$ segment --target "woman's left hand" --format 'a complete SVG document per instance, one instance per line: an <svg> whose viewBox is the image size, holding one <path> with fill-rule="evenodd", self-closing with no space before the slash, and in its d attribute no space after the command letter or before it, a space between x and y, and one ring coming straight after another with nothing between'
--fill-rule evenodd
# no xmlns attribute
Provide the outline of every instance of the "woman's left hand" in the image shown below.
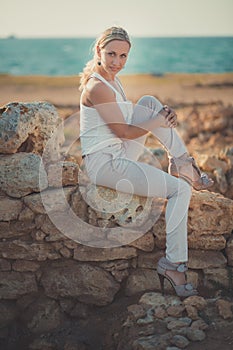
<svg viewBox="0 0 233 350"><path fill-rule="evenodd" d="M175 111L166 105L165 104L163 108L167 113L167 114L165 118L166 118L167 126L173 128L175 128L177 125L177 115Z"/></svg>

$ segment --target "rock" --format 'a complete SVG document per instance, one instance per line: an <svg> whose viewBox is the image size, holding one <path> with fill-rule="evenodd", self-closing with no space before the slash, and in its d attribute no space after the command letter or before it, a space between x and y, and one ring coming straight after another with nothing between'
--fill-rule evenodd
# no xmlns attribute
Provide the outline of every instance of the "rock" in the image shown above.
<svg viewBox="0 0 233 350"><path fill-rule="evenodd" d="M194 269L201 269L217 267L221 267L226 265L227 261L225 257L221 252L217 251L194 250L193 250L191 248L189 251L189 259L188 264L189 268Z"/></svg>
<svg viewBox="0 0 233 350"><path fill-rule="evenodd" d="M50 259L52 260L60 258L60 256L55 250L52 245L49 244L44 242L38 243L34 243L28 244L30 243L19 240L13 240L15 241L4 242L0 242L0 257L12 259L19 259L32 260L45 261L46 259Z"/></svg>
<svg viewBox="0 0 233 350"><path fill-rule="evenodd" d="M219 236L226 235L231 233L231 229L233 225L233 201L218 194L213 193L206 191L201 191L197 192L193 191L193 193L190 204L189 217L188 225L189 231L192 235L196 237L197 243L206 235L212 235L213 240ZM209 236L209 241L212 238Z"/></svg>
<svg viewBox="0 0 233 350"><path fill-rule="evenodd" d="M59 306L56 301L45 297L40 297L42 298L37 299L34 303L29 306L22 316L22 320L26 323L29 330L33 333L39 334L45 332L49 332L61 325L61 315Z"/></svg>
<svg viewBox="0 0 233 350"><path fill-rule="evenodd" d="M225 194L226 193L228 189L228 185L227 180L225 174L222 169L215 169L213 173L215 177L216 183L218 184L219 192L223 194Z"/></svg>
<svg viewBox="0 0 233 350"><path fill-rule="evenodd" d="M163 255L164 257L164 252L162 251L156 251L154 252L145 253L139 252L138 255L138 265L136 265L140 268L155 269L159 260Z"/></svg>
<svg viewBox="0 0 233 350"><path fill-rule="evenodd" d="M227 242L226 251L225 249L227 257L227 262L229 266L233 266L233 234Z"/></svg>
<svg viewBox="0 0 233 350"><path fill-rule="evenodd" d="M226 240L224 236L219 235L205 234L201 235L196 233L188 235L188 243L190 248L194 249L207 250L205 251L211 250L215 250L219 251L224 249L226 245Z"/></svg>
<svg viewBox="0 0 233 350"><path fill-rule="evenodd" d="M129 244L129 245L144 251L149 252L153 251L154 247L154 237L152 233L150 232L148 232L141 237Z"/></svg>
<svg viewBox="0 0 233 350"><path fill-rule="evenodd" d="M42 155L47 143L51 139L51 135L53 135L53 146L51 150L52 158L53 160L58 158L60 145L64 140L64 135L59 133L59 127L62 123L62 119L58 115L54 106L46 102L23 103L19 102L14 102L6 105L1 108L0 129L1 130L0 137L0 153L5 153L10 154L22 151L27 153L31 152Z"/></svg>
<svg viewBox="0 0 233 350"><path fill-rule="evenodd" d="M173 330L181 328L187 327L191 324L192 320L191 319L186 317L187 318L180 318L176 320L172 321L167 324L167 328L170 330Z"/></svg>
<svg viewBox="0 0 233 350"><path fill-rule="evenodd" d="M127 296L130 296L140 292L146 292L144 291L159 289L160 284L159 283L158 275L157 275L156 271L152 270L144 269L137 269L130 274L126 282L126 287L125 292Z"/></svg>
<svg viewBox="0 0 233 350"><path fill-rule="evenodd" d="M81 188L83 197L86 202L96 213L98 218L112 221L117 224L121 226L132 227L137 227L142 225L147 222L151 212L152 199L135 195L119 192L111 189L99 186L90 185L86 188Z"/></svg>
<svg viewBox="0 0 233 350"><path fill-rule="evenodd" d="M81 302L97 305L106 305L111 303L120 286L109 273L98 267L87 264L80 265L72 262L73 263L67 263L65 267L63 263L51 268L43 273L41 278L41 282L45 290L46 295L53 298L68 297L74 297Z"/></svg>
<svg viewBox="0 0 233 350"><path fill-rule="evenodd" d="M75 188L71 187L66 187L68 188L56 189L49 189L39 194L33 194L26 196L23 200L27 207L28 206L34 213L38 214L42 214L54 212L58 212L58 217L60 217L62 212L66 211L70 208L68 203L70 199L71 195Z"/></svg>
<svg viewBox="0 0 233 350"><path fill-rule="evenodd" d="M41 165L41 157L35 154L31 153L18 153L13 155L0 155L0 175L1 189L8 195L12 197L19 198L23 197L29 194L34 192L38 192L42 191L48 187L47 175L44 169Z"/></svg>
<svg viewBox="0 0 233 350"><path fill-rule="evenodd" d="M229 288L230 284L230 268L210 268L204 270L204 282L205 286L209 288L220 289Z"/></svg>
<svg viewBox="0 0 233 350"><path fill-rule="evenodd" d="M29 344L29 350L57 350L57 345L47 340L42 338L38 338L38 339L33 340L33 342Z"/></svg>
<svg viewBox="0 0 233 350"><path fill-rule="evenodd" d="M189 342L186 337L185 337L181 335L176 335L171 339L171 343L176 346L182 349L187 347L189 343Z"/></svg>
<svg viewBox="0 0 233 350"><path fill-rule="evenodd" d="M0 271L10 271L11 269L11 263L5 259L0 259Z"/></svg>
<svg viewBox="0 0 233 350"><path fill-rule="evenodd" d="M188 221L188 241L190 249L213 250L221 250L225 248L226 244L226 237L230 235L233 225L233 200L224 197L218 194L207 191L194 191L193 190L189 208ZM153 225L153 232L155 236L155 246L161 249L165 249L166 245L166 232L164 216L162 215L160 219Z"/></svg>
<svg viewBox="0 0 233 350"><path fill-rule="evenodd" d="M219 315L224 319L231 319L233 318L232 307L232 303L226 300L220 299L218 301L217 299L216 305L218 309Z"/></svg>
<svg viewBox="0 0 233 350"><path fill-rule="evenodd" d="M199 318L198 311L196 307L192 305L187 304L185 307L188 317L192 319L193 320L198 320Z"/></svg>
<svg viewBox="0 0 233 350"><path fill-rule="evenodd" d="M200 341L204 340L206 336L203 330L198 329L194 329L190 328L187 331L187 338L191 341Z"/></svg>
<svg viewBox="0 0 233 350"><path fill-rule="evenodd" d="M33 261L21 260L17 260L12 263L12 269L15 271L21 272L28 271L34 272L38 270L40 267L41 266L37 263Z"/></svg>
<svg viewBox="0 0 233 350"><path fill-rule="evenodd" d="M209 325L208 327L208 324L205 323L204 320L200 319L193 321L191 325L192 330L193 329L197 329L204 330L208 329Z"/></svg>
<svg viewBox="0 0 233 350"><path fill-rule="evenodd" d="M137 252L135 248L131 247L126 247L102 248L91 247L85 246L81 246L81 245L75 249L74 250L74 259L80 261L106 261L113 260L126 259L130 259L137 256Z"/></svg>
<svg viewBox="0 0 233 350"><path fill-rule="evenodd" d="M177 317L177 318L182 316L183 312L185 309L186 308L182 305L176 305L174 306L169 306L166 311L167 311L168 315L173 317Z"/></svg>
<svg viewBox="0 0 233 350"><path fill-rule="evenodd" d="M225 160L220 160L217 155L212 155L202 154L204 155L199 155L198 160L198 164L203 171L208 172L212 172L217 169L220 169L224 172L222 173L226 173L229 168L229 166Z"/></svg>
<svg viewBox="0 0 233 350"><path fill-rule="evenodd" d="M18 317L19 313L18 309L16 308L15 303L11 301L1 300L0 301L0 311L1 309L0 316L0 329L1 329L9 325Z"/></svg>
<svg viewBox="0 0 233 350"><path fill-rule="evenodd" d="M25 294L38 291L37 290L37 285L34 274L30 273L24 273L16 272L14 271L10 272L6 271L8 272L0 272L0 282L1 280L0 289L0 299L16 299Z"/></svg>
<svg viewBox="0 0 233 350"><path fill-rule="evenodd" d="M48 182L50 187L59 187L71 185L77 185L78 183L78 174L79 168L77 164L73 162L64 161L60 161L53 164L51 164L48 168Z"/></svg>
<svg viewBox="0 0 233 350"><path fill-rule="evenodd" d="M22 202L19 200L11 199L7 197L3 196L0 196L0 221L9 221L17 219L22 209Z"/></svg>
<svg viewBox="0 0 233 350"><path fill-rule="evenodd" d="M180 297L174 296L167 296L169 295L164 296L160 293L154 292L151 292L143 294L139 301L139 304L155 308L161 306L169 307L170 306L177 306L182 305L182 303L179 298Z"/></svg>
<svg viewBox="0 0 233 350"><path fill-rule="evenodd" d="M207 302L206 301L203 297L199 296L191 296L187 298L183 301L183 303L186 307L186 305L190 305L195 307L199 310L202 310L207 306Z"/></svg>
<svg viewBox="0 0 233 350"><path fill-rule="evenodd" d="M144 317L146 312L145 312L144 308L141 305L135 304L128 306L127 309L129 313L133 315L133 316L136 321L139 317L140 318Z"/></svg>
<svg viewBox="0 0 233 350"><path fill-rule="evenodd" d="M164 334L162 335L153 335L145 337L142 337L134 341L132 346L132 350L164 350L169 344L171 336L170 334Z"/></svg>
<svg viewBox="0 0 233 350"><path fill-rule="evenodd" d="M162 307L158 306L158 307L152 309L154 313L154 318L163 319L167 317L168 315L167 311Z"/></svg>

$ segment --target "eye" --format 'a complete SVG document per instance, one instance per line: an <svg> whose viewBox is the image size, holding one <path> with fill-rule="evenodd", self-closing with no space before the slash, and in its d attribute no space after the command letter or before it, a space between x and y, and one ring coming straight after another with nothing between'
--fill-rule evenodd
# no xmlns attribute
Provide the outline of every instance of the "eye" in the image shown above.
<svg viewBox="0 0 233 350"><path fill-rule="evenodd" d="M108 55L112 57L114 57L115 53L113 52L109 52Z"/></svg>
<svg viewBox="0 0 233 350"><path fill-rule="evenodd" d="M122 54L121 56L122 58L126 58L128 56L126 54Z"/></svg>

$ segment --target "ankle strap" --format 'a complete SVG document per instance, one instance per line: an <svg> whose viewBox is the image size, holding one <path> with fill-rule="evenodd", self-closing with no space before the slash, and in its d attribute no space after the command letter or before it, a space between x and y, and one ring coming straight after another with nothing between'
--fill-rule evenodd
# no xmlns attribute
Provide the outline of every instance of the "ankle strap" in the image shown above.
<svg viewBox="0 0 233 350"><path fill-rule="evenodd" d="M188 270L187 264L185 263L175 264L177 263L172 263L164 257L160 259L158 264L159 264L160 267L166 270L170 270L175 271L175 270L179 272L184 272Z"/></svg>

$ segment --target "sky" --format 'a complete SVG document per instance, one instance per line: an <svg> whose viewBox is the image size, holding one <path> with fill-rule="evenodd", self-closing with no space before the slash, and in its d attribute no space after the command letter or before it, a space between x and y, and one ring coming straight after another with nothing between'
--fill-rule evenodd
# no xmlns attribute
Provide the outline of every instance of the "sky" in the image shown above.
<svg viewBox="0 0 233 350"><path fill-rule="evenodd" d="M128 31L131 36L217 36L222 35L233 36L233 0L130 0L36 0L0 0L1 19L0 24L0 38L15 35L19 37L95 37L108 27L115 25L123 26Z"/></svg>

